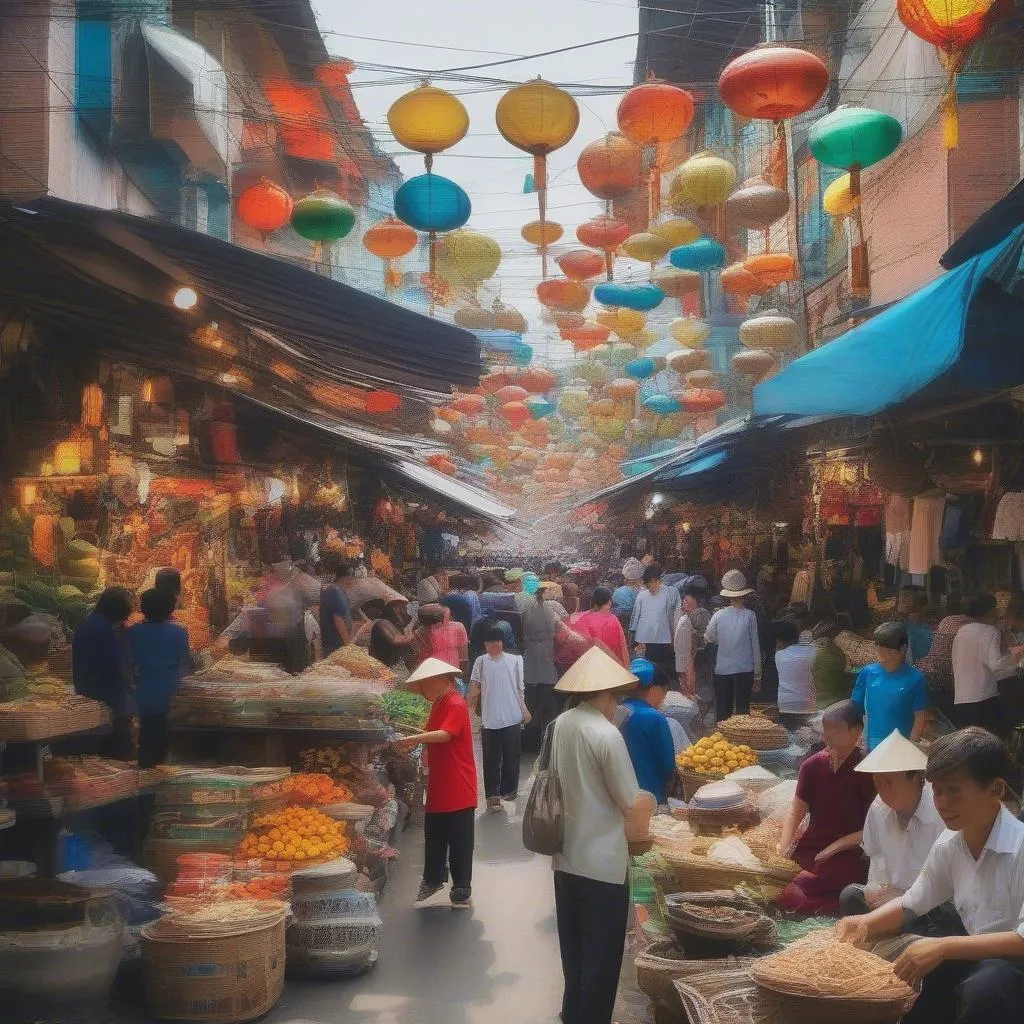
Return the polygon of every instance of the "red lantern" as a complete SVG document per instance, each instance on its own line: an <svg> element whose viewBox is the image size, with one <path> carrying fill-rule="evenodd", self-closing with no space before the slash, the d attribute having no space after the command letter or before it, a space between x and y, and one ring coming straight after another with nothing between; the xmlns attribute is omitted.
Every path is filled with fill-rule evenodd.
<svg viewBox="0 0 1024 1024"><path fill-rule="evenodd" d="M574 249L557 257L556 261L562 271L568 279L576 281L583 281L597 276L605 270L605 259L601 253L588 249Z"/></svg>
<svg viewBox="0 0 1024 1024"><path fill-rule="evenodd" d="M639 187L641 175L641 150L634 142L617 132L610 132L603 138L588 145L581 152L577 161L577 168L581 183L585 188L599 199L608 200L623 197Z"/></svg>
<svg viewBox="0 0 1024 1024"><path fill-rule="evenodd" d="M579 312L585 309L590 300L590 290L583 283L562 278L554 278L540 282L537 286L536 293L541 304L551 309L569 312Z"/></svg>
<svg viewBox="0 0 1024 1024"><path fill-rule="evenodd" d="M494 394L504 386L515 383L518 379L518 371L511 367L500 367L481 377L478 388L481 395L489 395Z"/></svg>
<svg viewBox="0 0 1024 1024"><path fill-rule="evenodd" d="M812 109L824 94L829 82L828 68L816 55L799 48L773 43L752 49L731 61L720 74L719 93L723 103L742 117L775 121L791 118Z"/></svg>
<svg viewBox="0 0 1024 1024"><path fill-rule="evenodd" d="M542 367L534 367L523 371L520 375L520 381L523 389L530 394L543 394L551 390L557 379L554 373Z"/></svg>
<svg viewBox="0 0 1024 1024"><path fill-rule="evenodd" d="M577 352L584 352L589 351L608 341L611 333L609 328L601 324L585 321L582 325L561 329L561 335L562 339L571 343Z"/></svg>
<svg viewBox="0 0 1024 1024"><path fill-rule="evenodd" d="M451 403L452 408L461 413L468 415L477 415L486 409L486 401L482 395L472 394L463 394L455 398Z"/></svg>
<svg viewBox="0 0 1024 1024"><path fill-rule="evenodd" d="M678 394L677 398L683 410L694 414L704 414L714 412L726 405L726 397L722 391L710 389L688 389Z"/></svg>
<svg viewBox="0 0 1024 1024"><path fill-rule="evenodd" d="M508 385L495 392L494 398L502 405L509 403L521 403L528 396L528 392L525 388L515 385Z"/></svg>
<svg viewBox="0 0 1024 1024"><path fill-rule="evenodd" d="M388 217L369 228L363 235L363 244L368 251L379 258L389 260L402 258L416 247L418 240L417 232L395 217Z"/></svg>
<svg viewBox="0 0 1024 1024"><path fill-rule="evenodd" d="M686 90L653 78L629 90L623 97L617 109L617 121L621 132L638 146L653 146L655 150L649 173L650 204L649 209L651 222L660 214L660 177L667 144L685 135L694 115L694 99Z"/></svg>
<svg viewBox="0 0 1024 1024"><path fill-rule="evenodd" d="M258 182L242 192L236 203L236 211L240 220L245 224L265 237L269 233L277 230L289 222L293 206L292 198L284 188L267 178L260 178Z"/></svg>
<svg viewBox="0 0 1024 1024"><path fill-rule="evenodd" d="M633 232L627 223L609 217L601 216L581 224L576 231L577 239L584 245L604 252L607 277L612 280L612 270L613 254Z"/></svg>
<svg viewBox="0 0 1024 1024"><path fill-rule="evenodd" d="M530 414L528 408L520 401L510 401L501 406L501 412L503 417L511 424L514 429L520 429L530 418Z"/></svg>
<svg viewBox="0 0 1024 1024"><path fill-rule="evenodd" d="M401 397L394 392L383 390L370 392L366 395L365 408L368 413L378 415L384 415L396 412L401 406Z"/></svg>

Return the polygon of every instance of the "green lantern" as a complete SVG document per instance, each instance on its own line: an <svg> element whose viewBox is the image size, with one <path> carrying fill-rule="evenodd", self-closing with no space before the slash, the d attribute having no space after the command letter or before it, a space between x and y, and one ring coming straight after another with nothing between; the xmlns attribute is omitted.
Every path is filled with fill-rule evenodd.
<svg viewBox="0 0 1024 1024"><path fill-rule="evenodd" d="M869 108L844 106L823 117L812 126L808 136L808 146L813 156L822 164L848 170L851 175L851 193L858 195L860 171L884 159L893 153L901 143L903 132L900 122L892 116Z"/></svg>
<svg viewBox="0 0 1024 1024"><path fill-rule="evenodd" d="M356 214L352 206L331 190L319 187L309 195L294 203L290 223L297 234L314 243L313 260L319 264L324 253L323 244L338 241L350 233L355 224Z"/></svg>

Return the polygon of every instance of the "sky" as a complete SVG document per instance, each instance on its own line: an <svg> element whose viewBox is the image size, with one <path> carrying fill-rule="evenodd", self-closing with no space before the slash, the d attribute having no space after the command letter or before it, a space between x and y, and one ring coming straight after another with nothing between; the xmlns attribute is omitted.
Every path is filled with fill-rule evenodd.
<svg viewBox="0 0 1024 1024"><path fill-rule="evenodd" d="M330 52L361 64L436 70L503 60L638 31L636 0L479 0L381 0L359 3L354 0L316 0L315 9ZM537 218L537 195L523 193L524 178L532 169L532 157L513 148L499 136L494 119L495 104L507 87L433 80L435 84L460 96L470 115L470 131L461 143L435 158L434 171L458 182L471 197L473 212L467 227L494 237L505 253L496 279L503 299L520 309L530 322L529 342L540 359L560 363L572 354L552 328L542 324L534 289L540 278L540 256L519 236L522 225ZM607 95L577 96L581 116L579 129L569 144L549 157L548 218L565 226L562 249L575 246L575 227L603 211L603 205L581 186L574 165L582 147L616 129L615 110L621 95L632 83L637 39L628 38L470 73L521 82L539 75L552 82L620 87ZM360 68L351 78L355 97L364 120L407 177L423 172L423 156L402 150L387 130L386 113L392 102L428 76ZM643 273L640 265L634 265L638 279ZM630 269L616 275L628 279ZM549 273L558 273L552 261Z"/></svg>

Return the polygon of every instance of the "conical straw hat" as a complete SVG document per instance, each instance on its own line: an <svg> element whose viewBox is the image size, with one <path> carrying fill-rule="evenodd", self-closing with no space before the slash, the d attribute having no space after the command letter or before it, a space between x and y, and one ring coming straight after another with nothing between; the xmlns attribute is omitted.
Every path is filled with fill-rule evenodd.
<svg viewBox="0 0 1024 1024"><path fill-rule="evenodd" d="M562 677L555 687L556 692L565 693L590 694L617 689L631 688L638 684L638 678L599 648L593 647L584 653Z"/></svg>
<svg viewBox="0 0 1024 1024"><path fill-rule="evenodd" d="M895 730L884 740L855 767L855 771L867 773L882 773L912 771L924 771L927 764L927 755L913 743L902 735L898 730Z"/></svg>
<svg viewBox="0 0 1024 1024"><path fill-rule="evenodd" d="M453 666L439 659L431 657L426 659L407 679L406 685L412 684L436 677L450 675L461 675L461 669Z"/></svg>

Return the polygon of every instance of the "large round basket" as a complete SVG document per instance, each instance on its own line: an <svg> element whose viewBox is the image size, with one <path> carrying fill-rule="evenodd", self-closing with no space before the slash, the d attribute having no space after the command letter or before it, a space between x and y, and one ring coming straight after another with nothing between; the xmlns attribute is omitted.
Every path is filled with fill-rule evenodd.
<svg viewBox="0 0 1024 1024"><path fill-rule="evenodd" d="M698 789L711 782L720 781L725 778L725 773L708 773L696 772L687 768L677 768L677 774L681 781L686 802L692 801Z"/></svg>
<svg viewBox="0 0 1024 1024"><path fill-rule="evenodd" d="M782 726L772 723L768 719L764 719L765 728L751 728L740 726L730 726L728 720L719 724L719 730L728 742L737 745L745 745L756 751L767 750L773 750L788 747L790 740L787 730Z"/></svg>
<svg viewBox="0 0 1024 1024"><path fill-rule="evenodd" d="M729 911L731 920L716 920L711 916L705 917L683 902L673 906L667 906L665 912L667 926L681 938L690 937L725 942L744 942L771 920L759 912L740 910L729 907L706 906L707 914L712 915L716 910Z"/></svg>
<svg viewBox="0 0 1024 1024"><path fill-rule="evenodd" d="M762 1005L777 1011L779 1019L796 1024L821 1024L824 1020L832 1024L891 1024L901 1019L913 1006L918 996L916 991L902 998L872 998L863 996L847 997L820 995L800 995L789 992L780 992L757 977L756 962L751 969L751 975L761 994Z"/></svg>
<svg viewBox="0 0 1024 1024"><path fill-rule="evenodd" d="M691 806L686 808L685 818L697 832L720 832L724 829L732 827L748 827L758 823L758 812L756 806L748 799L734 806L725 808L704 808Z"/></svg>
<svg viewBox="0 0 1024 1024"><path fill-rule="evenodd" d="M149 927L141 932L143 979L150 1012L159 1019L209 1022L213 1024L232 1024L254 1020L270 1011L282 994L285 972L285 923L283 919L260 929L216 936L170 940L152 937Z"/></svg>
<svg viewBox="0 0 1024 1024"><path fill-rule="evenodd" d="M637 976L637 983L640 990L656 1003L671 989L673 981L683 975L686 969L680 966L689 962L684 951L671 939L661 939L653 943L645 950L637 955L634 960Z"/></svg>
<svg viewBox="0 0 1024 1024"><path fill-rule="evenodd" d="M766 899L774 900L798 872L775 870L758 871L735 866L717 864L702 856L666 850L662 855L666 865L666 873L670 875L677 892L702 892L721 889L731 889L740 885L745 885L764 895Z"/></svg>

